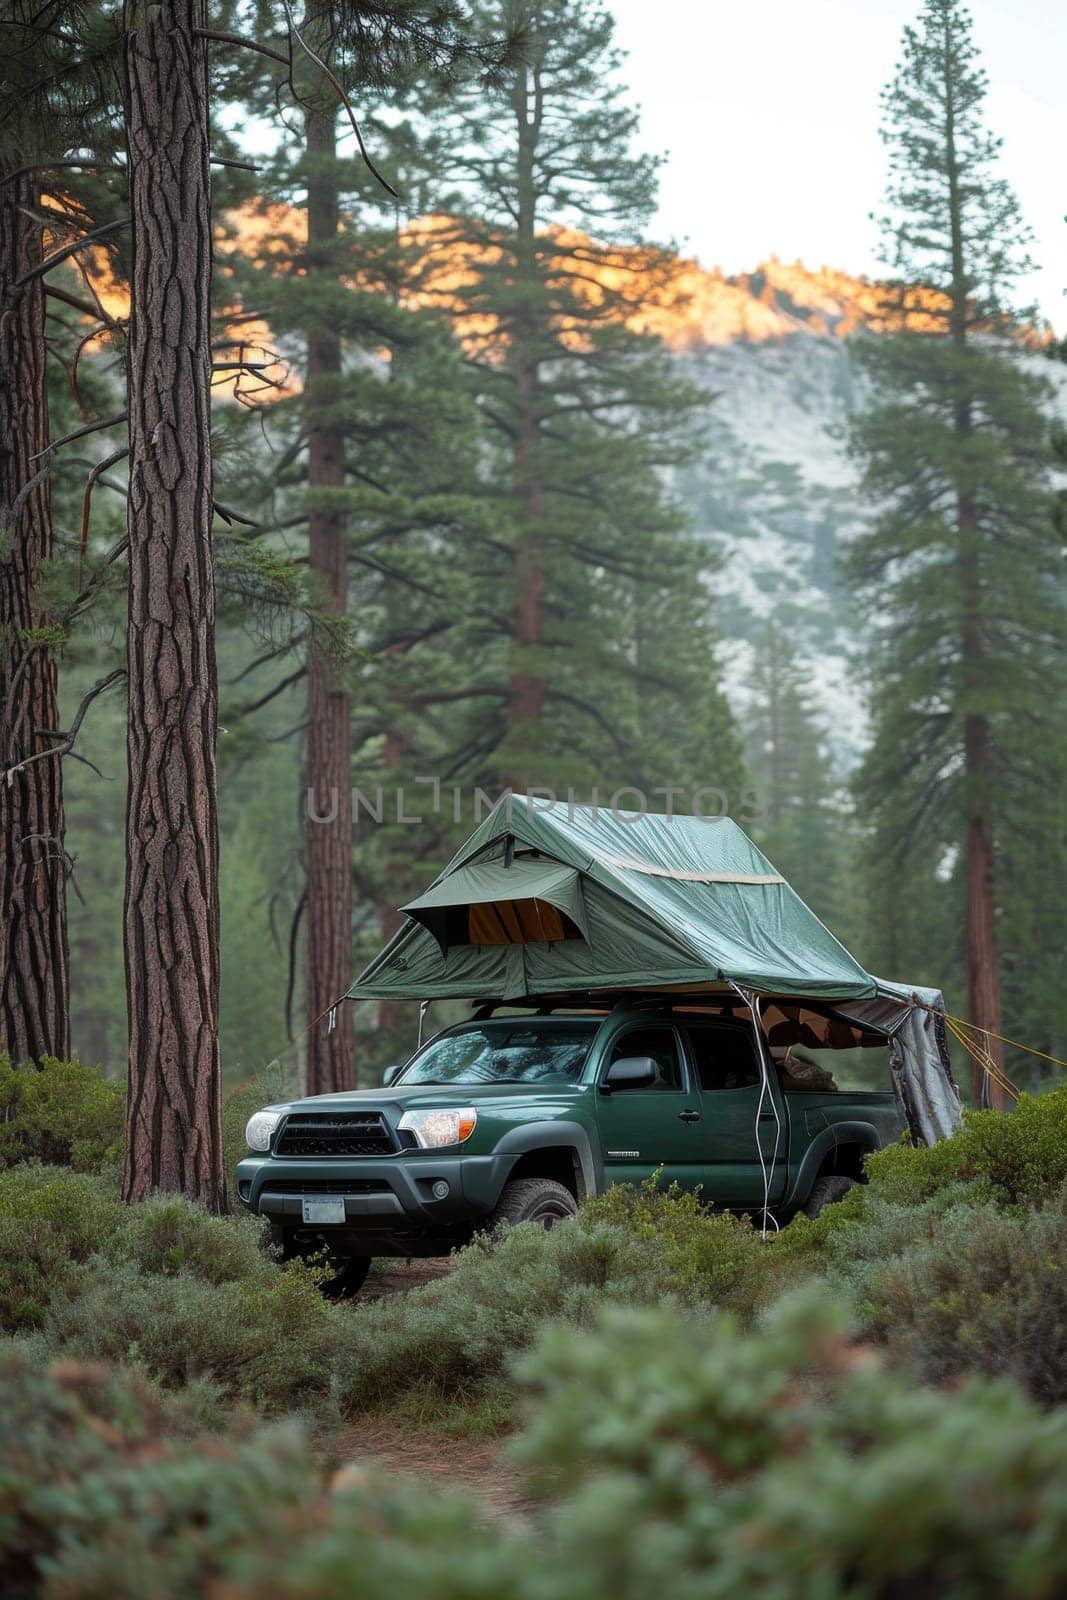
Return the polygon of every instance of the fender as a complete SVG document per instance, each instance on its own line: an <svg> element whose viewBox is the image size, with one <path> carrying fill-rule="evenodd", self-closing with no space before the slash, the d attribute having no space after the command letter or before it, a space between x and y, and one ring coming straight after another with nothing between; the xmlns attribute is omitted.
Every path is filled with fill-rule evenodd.
<svg viewBox="0 0 1067 1600"><path fill-rule="evenodd" d="M784 1203L784 1209L794 1210L803 1205L809 1194L825 1158L841 1145L858 1145L865 1151L874 1151L882 1147L876 1128L870 1123L850 1120L832 1124L815 1136L802 1159L797 1175Z"/></svg>
<svg viewBox="0 0 1067 1600"><path fill-rule="evenodd" d="M577 1151L581 1172L581 1180L585 1195L595 1195L602 1186L597 1182L597 1169L588 1132L580 1123L568 1120L550 1120L542 1122L519 1125L507 1131L494 1147L493 1156L504 1155L520 1156L534 1150L555 1146L571 1146Z"/></svg>

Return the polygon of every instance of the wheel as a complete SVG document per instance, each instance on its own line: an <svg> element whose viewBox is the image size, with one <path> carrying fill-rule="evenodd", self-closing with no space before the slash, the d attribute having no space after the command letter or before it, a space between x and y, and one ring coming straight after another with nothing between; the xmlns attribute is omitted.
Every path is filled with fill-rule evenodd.
<svg viewBox="0 0 1067 1600"><path fill-rule="evenodd" d="M537 1178L514 1180L504 1187L499 1201L490 1218L490 1226L503 1222L513 1225L521 1223L533 1223L548 1232L558 1223L574 1217L577 1212L577 1203L573 1195L561 1184L553 1180Z"/></svg>
<svg viewBox="0 0 1067 1600"><path fill-rule="evenodd" d="M856 1179L842 1175L827 1175L817 1179L813 1185L807 1201L803 1208L804 1214L811 1218L818 1217L825 1207L842 1199L857 1183Z"/></svg>
<svg viewBox="0 0 1067 1600"><path fill-rule="evenodd" d="M321 1281L320 1290L324 1297L331 1300L343 1300L355 1296L363 1286L369 1272L371 1261L369 1256L345 1254L321 1239L289 1229L274 1227L272 1231L273 1242L279 1247L283 1262L298 1259L311 1261L326 1268L329 1275Z"/></svg>

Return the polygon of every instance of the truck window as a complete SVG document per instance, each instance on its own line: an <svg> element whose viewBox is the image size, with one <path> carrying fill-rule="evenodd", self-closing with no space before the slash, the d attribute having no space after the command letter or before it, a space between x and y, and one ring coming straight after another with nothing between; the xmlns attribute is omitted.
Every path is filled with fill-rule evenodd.
<svg viewBox="0 0 1067 1600"><path fill-rule="evenodd" d="M652 1092L659 1090L680 1090L682 1086L681 1069L677 1039L673 1028L665 1026L634 1028L626 1031L613 1042L607 1066L619 1059L635 1057L651 1057L656 1063L659 1070L658 1080L642 1089L624 1091L629 1093Z"/></svg>
<svg viewBox="0 0 1067 1600"><path fill-rule="evenodd" d="M599 1021L517 1021L513 1023L466 1026L436 1039L410 1064L397 1082L416 1084L463 1085L542 1082L577 1083Z"/></svg>
<svg viewBox="0 0 1067 1600"><path fill-rule="evenodd" d="M759 1084L761 1077L752 1031L749 1025L724 1024L690 1027L687 1031L701 1091L715 1091L745 1088Z"/></svg>

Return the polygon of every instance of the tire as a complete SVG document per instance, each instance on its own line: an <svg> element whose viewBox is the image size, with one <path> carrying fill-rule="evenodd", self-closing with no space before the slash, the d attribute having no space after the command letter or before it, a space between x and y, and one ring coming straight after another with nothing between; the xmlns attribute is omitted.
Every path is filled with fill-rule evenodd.
<svg viewBox="0 0 1067 1600"><path fill-rule="evenodd" d="M817 1218L827 1206L840 1200L857 1185L857 1179L843 1175L827 1175L817 1179L813 1185L807 1201L803 1207L803 1213L810 1218Z"/></svg>
<svg viewBox="0 0 1067 1600"><path fill-rule="evenodd" d="M368 1275L371 1263L370 1256L344 1254L332 1248L325 1241L299 1234L293 1229L272 1228L273 1242L279 1247L283 1262L296 1259L313 1261L317 1265L324 1266L329 1274L320 1284L320 1291L326 1299L337 1301L353 1298L362 1287Z"/></svg>
<svg viewBox="0 0 1067 1600"><path fill-rule="evenodd" d="M513 1226L522 1223L533 1223L548 1232L559 1223L573 1218L577 1213L577 1202L569 1190L555 1180L532 1178L512 1181L505 1185L497 1205L489 1218L491 1228L503 1222Z"/></svg>

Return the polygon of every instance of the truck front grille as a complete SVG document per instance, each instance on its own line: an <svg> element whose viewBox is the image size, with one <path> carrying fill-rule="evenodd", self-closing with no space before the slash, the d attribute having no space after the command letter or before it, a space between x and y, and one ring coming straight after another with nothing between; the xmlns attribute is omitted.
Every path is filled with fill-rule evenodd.
<svg viewBox="0 0 1067 1600"><path fill-rule="evenodd" d="M398 1149L397 1141L381 1113L355 1112L337 1113L294 1113L286 1118L279 1135L275 1152L278 1156L359 1156L392 1154Z"/></svg>
<svg viewBox="0 0 1067 1600"><path fill-rule="evenodd" d="M326 1194L341 1195L354 1195L391 1192L391 1186L383 1180L340 1180L332 1181L310 1180L277 1180L270 1178L264 1185L264 1192L287 1194L312 1195Z"/></svg>

